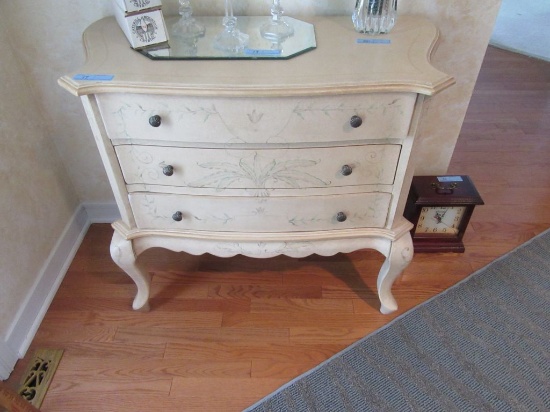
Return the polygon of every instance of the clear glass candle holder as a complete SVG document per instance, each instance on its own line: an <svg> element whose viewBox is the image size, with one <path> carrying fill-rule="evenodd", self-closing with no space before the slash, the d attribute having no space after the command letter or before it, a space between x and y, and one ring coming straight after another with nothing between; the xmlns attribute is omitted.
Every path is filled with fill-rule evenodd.
<svg viewBox="0 0 550 412"><path fill-rule="evenodd" d="M274 0L271 9L271 19L260 27L260 32L263 38L276 42L280 42L293 35L294 31L293 27L285 21L283 16L284 12L283 8L281 7L280 0Z"/></svg>
<svg viewBox="0 0 550 412"><path fill-rule="evenodd" d="M233 5L232 0L225 0L225 16L223 19L223 23L224 29L216 37L214 41L214 47L219 50L230 53L240 53L247 47L249 39L248 35L240 31L237 26L237 17L234 16L233 11Z"/></svg>
<svg viewBox="0 0 550 412"><path fill-rule="evenodd" d="M196 21L192 16L193 12L192 7L189 0L179 0L180 7L179 8L179 13L181 17L173 27L172 32L173 35L188 40L195 39L199 37L203 37L205 34L205 27L201 24Z"/></svg>

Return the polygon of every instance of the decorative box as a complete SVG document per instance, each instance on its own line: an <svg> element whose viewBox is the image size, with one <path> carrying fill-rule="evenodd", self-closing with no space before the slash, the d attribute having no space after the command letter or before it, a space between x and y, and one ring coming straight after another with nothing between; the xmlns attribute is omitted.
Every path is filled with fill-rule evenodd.
<svg viewBox="0 0 550 412"><path fill-rule="evenodd" d="M115 12L115 16L121 28L131 45L135 49L139 49L168 42L168 35L163 15L160 8L154 9L148 9L137 12L128 12L120 7L123 2L122 0L113 0ZM124 0L124 3L143 3L145 0L138 0L132 1L128 0Z"/></svg>
<svg viewBox="0 0 550 412"><path fill-rule="evenodd" d="M120 8L127 13L132 13L148 9L158 8L162 7L161 0L114 0L115 4Z"/></svg>

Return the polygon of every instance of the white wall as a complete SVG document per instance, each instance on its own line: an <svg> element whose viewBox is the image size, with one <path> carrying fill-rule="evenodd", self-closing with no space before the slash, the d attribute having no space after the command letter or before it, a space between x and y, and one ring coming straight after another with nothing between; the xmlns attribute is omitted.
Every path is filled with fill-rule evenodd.
<svg viewBox="0 0 550 412"><path fill-rule="evenodd" d="M78 200L60 156L54 148L49 130L45 126L42 106L35 98L35 90L26 67L20 62L13 47L14 34L4 18L0 28L0 80L0 253L0 376L4 376L5 369L10 367L11 359L19 354L19 348L24 336L17 342L10 339L16 320L21 318L31 293L35 288L45 265L53 249L78 205ZM5 2L0 2L0 15L5 16Z"/></svg>
<svg viewBox="0 0 550 412"><path fill-rule="evenodd" d="M43 285L44 269L60 241L67 238L67 228L78 216L78 205L89 202L113 202L112 194L80 102L56 85L57 78L78 68L85 59L80 35L89 24L112 13L110 0L96 0L89 2L66 0L0 0L0 34L3 39L0 43L0 206L1 218L0 277L0 338L14 333L14 326L28 307L29 300ZM457 84L431 100L421 127L421 147L416 174L437 174L446 172L453 151L501 0L399 0L399 12L429 16L441 29L441 42L433 58L436 67L456 77ZM288 15L327 14L351 14L354 0L306 0L291 2L287 0L283 2ZM235 0L235 14L269 14L269 0ZM223 0L194 0L197 15L222 14ZM177 0L163 0L163 9L166 15L177 14ZM0 339L0 368L5 361L2 357L2 343Z"/></svg>
<svg viewBox="0 0 550 412"><path fill-rule="evenodd" d="M550 62L550 25L547 20L550 18L550 1L546 0L523 0L519 2L515 0L502 0L502 4L497 18L491 40L491 45L507 50Z"/></svg>

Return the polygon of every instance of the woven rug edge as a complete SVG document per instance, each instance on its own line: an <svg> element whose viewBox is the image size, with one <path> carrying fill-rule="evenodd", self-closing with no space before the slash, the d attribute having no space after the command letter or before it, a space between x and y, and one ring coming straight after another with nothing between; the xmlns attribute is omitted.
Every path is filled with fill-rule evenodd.
<svg viewBox="0 0 550 412"><path fill-rule="evenodd" d="M242 411L247 412L257 407L277 394L298 381L306 377L330 362L346 353L362 343L367 339L379 333L413 312L434 300L441 297L475 277L480 273L484 271L490 266L505 259L534 242L543 237L550 234L550 227L532 238L492 261L481 268L473 272L465 278L441 292L393 319L389 323L361 338L346 348L340 351L313 368L294 378L271 393Z"/></svg>

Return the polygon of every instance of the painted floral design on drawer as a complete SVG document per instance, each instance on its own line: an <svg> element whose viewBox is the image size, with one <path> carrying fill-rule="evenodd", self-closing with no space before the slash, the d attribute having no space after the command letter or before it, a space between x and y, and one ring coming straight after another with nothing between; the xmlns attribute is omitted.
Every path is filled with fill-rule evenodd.
<svg viewBox="0 0 550 412"><path fill-rule="evenodd" d="M114 140L141 140L222 143L255 143L282 144L292 142L325 142L346 139L354 140L367 139L404 139L407 135L415 100L415 94L374 93L366 95L359 95L295 98L243 98L239 99L162 96L151 96L145 101L138 95L114 94L99 102L101 110L109 113L105 118L109 137ZM350 118L356 115L363 118L362 127L355 128L350 126ZM150 116L161 116L160 127L150 127L149 121Z"/></svg>
<svg viewBox="0 0 550 412"><path fill-rule="evenodd" d="M189 183L195 187L215 187L220 190L230 187L237 181L246 186L252 188L267 189L283 185L290 188L313 187L321 187L330 185L330 181L325 181L311 174L307 173L306 169L317 165L321 160L295 159L288 160L280 159L264 159L256 152L252 160L243 159L233 162L210 162L199 164L201 168L206 169L211 173L199 180Z"/></svg>
<svg viewBox="0 0 550 412"><path fill-rule="evenodd" d="M391 194L377 192L346 195L328 196L253 198L249 197L223 197L153 194L134 193L129 196L138 227L142 229L196 230L217 231L262 232L295 232L307 230L325 230L346 229L360 227L383 227L386 221ZM345 219L340 219L339 214L345 214ZM179 213L178 219L173 218Z"/></svg>
<svg viewBox="0 0 550 412"><path fill-rule="evenodd" d="M229 189L245 189L261 195L268 195L269 189L287 189L320 188L380 184L392 185L401 149L401 145L366 145L342 147L250 150L223 149L204 149L131 145L122 145L115 148L127 184L144 184L214 189L219 192Z"/></svg>

